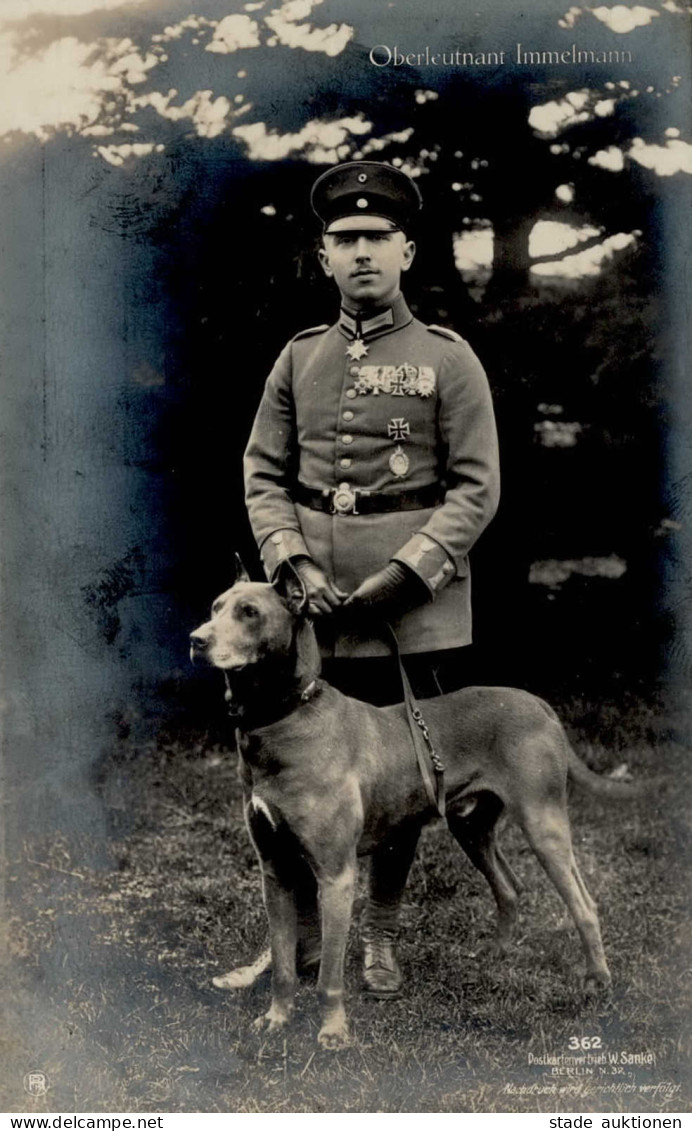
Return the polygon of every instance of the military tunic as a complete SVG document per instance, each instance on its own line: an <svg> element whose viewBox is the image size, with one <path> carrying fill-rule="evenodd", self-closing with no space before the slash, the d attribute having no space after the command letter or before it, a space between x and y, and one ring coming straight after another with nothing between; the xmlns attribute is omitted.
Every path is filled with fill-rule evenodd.
<svg viewBox="0 0 692 1131"><path fill-rule="evenodd" d="M499 467L496 430L489 387L483 368L468 344L450 330L426 326L413 317L401 295L390 308L360 322L343 310L338 324L301 332L284 348L268 378L245 455L246 504L267 577L272 579L283 560L303 553L309 556L348 594L392 557L414 570L428 590L430 600L403 616L395 626L403 653L435 651L471 643L469 550L496 511L499 495ZM339 657L385 655L390 647L376 628L368 638L349 629L346 615L320 625L323 652ZM415 509L358 514L359 500L387 496L388 506L412 499ZM304 503L305 487L329 501L334 514L317 510ZM415 506L417 498L434 505Z"/></svg>

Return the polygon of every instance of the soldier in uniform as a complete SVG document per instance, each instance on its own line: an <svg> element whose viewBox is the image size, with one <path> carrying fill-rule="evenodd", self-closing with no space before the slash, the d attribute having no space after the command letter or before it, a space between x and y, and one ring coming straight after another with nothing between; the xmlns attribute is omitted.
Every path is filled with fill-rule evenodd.
<svg viewBox="0 0 692 1131"><path fill-rule="evenodd" d="M338 322L301 331L286 345L269 376L245 455L246 503L266 574L271 581L288 562L302 579L321 644L327 678L347 693L379 704L402 699L397 670L382 625L385 618L393 624L415 694L426 697L464 684L463 650L471 641L469 551L496 511L499 494L499 464L494 416L486 374L469 345L456 332L414 319L400 290L401 275L410 268L416 248L408 234L422 201L416 183L397 168L363 160L335 166L315 181L311 203L324 228L319 258L326 276L335 281L342 299ZM365 989L379 998L397 995L403 982L394 949L399 904L416 845L417 832L383 847L372 857L369 901L363 924ZM306 877L301 919L306 940L315 929L315 893Z"/></svg>

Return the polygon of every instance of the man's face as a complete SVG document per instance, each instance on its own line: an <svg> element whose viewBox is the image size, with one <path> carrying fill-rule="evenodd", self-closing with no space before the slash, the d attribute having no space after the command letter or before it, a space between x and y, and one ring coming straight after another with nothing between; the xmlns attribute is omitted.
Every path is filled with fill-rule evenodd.
<svg viewBox="0 0 692 1131"><path fill-rule="evenodd" d="M335 279L343 300L353 309L360 310L387 305L399 294L401 272L409 270L415 251L415 246L401 231L382 229L358 230L354 228L327 234L323 237L324 246L319 252L319 258L326 275Z"/></svg>

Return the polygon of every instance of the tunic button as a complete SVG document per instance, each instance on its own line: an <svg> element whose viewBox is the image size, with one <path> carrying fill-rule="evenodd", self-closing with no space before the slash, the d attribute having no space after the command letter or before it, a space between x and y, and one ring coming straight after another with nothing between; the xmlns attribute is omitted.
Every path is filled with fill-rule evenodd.
<svg viewBox="0 0 692 1131"><path fill-rule="evenodd" d="M357 395L357 391L353 388L349 388L346 392L346 397L349 399L354 399Z"/></svg>
<svg viewBox="0 0 692 1131"><path fill-rule="evenodd" d="M348 469L351 467L352 461L350 458L345 457L340 459L339 466L343 469Z"/></svg>
<svg viewBox="0 0 692 1131"><path fill-rule="evenodd" d="M357 365L355 365L350 368L349 372L351 376L356 377L360 376L360 367Z"/></svg>
<svg viewBox="0 0 692 1131"><path fill-rule="evenodd" d="M346 421L350 421L354 419L354 412L350 410L343 411L343 419Z"/></svg>
<svg viewBox="0 0 692 1131"><path fill-rule="evenodd" d="M353 436L349 434L343 434L341 437L342 444L349 445L353 442Z"/></svg>

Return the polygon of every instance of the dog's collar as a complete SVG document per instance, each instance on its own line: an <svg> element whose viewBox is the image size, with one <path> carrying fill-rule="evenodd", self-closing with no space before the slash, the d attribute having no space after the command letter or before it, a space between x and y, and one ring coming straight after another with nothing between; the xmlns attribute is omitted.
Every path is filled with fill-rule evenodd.
<svg viewBox="0 0 692 1131"><path fill-rule="evenodd" d="M241 730L251 730L278 721L289 714L298 707L311 701L321 690L321 682L317 676L311 676L303 686L295 689L281 699L273 701L275 710L268 712L268 717L259 719L255 718L255 712L251 706L248 712L248 706L234 700L232 691L228 678L225 679L226 685L225 699L228 706L228 714L234 719Z"/></svg>

